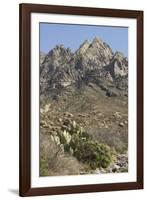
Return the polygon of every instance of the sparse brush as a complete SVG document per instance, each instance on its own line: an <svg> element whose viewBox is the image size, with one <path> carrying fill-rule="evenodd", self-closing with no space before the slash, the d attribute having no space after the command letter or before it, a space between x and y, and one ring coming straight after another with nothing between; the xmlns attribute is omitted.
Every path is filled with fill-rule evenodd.
<svg viewBox="0 0 147 200"><path fill-rule="evenodd" d="M44 176L61 175L67 175L80 174L82 167L75 157L74 159L74 157L64 154L63 153L62 146L58 145L48 137L49 138L46 138L42 139L40 149L40 176Z"/></svg>
<svg viewBox="0 0 147 200"><path fill-rule="evenodd" d="M109 130L104 128L100 128L102 129L95 129L91 130L89 129L88 131L91 136L92 136L93 140L96 140L100 142L101 143L102 143L106 144L112 148L114 148L115 149L117 153L125 153L128 149L128 139L127 130L125 130L125 129L120 132L116 131L118 130L114 128Z"/></svg>

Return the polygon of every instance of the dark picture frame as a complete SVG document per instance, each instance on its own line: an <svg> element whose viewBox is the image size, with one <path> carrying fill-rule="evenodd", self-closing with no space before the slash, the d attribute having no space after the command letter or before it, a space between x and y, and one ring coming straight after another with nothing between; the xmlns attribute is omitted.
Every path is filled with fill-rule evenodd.
<svg viewBox="0 0 147 200"><path fill-rule="evenodd" d="M20 52L19 56L20 60L20 90L19 88L20 96L20 119L19 126L20 124L19 147L19 153L20 157L19 166L20 171L19 174L19 192L20 196L52 195L62 194L77 193L97 192L126 190L141 189L143 188L143 11L125 10L110 9L98 8L78 7L58 6L51 5L29 4L20 4L19 9L19 23L20 27L19 30ZM137 20L137 82L137 145L137 182L114 183L81 185L67 186L47 187L31 188L31 91L31 36L31 31L30 27L31 19L31 13L46 13L79 15L88 16L116 17L119 18L131 18Z"/></svg>

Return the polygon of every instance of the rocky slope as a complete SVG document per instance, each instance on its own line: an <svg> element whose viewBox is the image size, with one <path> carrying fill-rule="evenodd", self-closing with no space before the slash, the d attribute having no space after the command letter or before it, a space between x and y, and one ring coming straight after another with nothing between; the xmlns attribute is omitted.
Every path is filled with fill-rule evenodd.
<svg viewBox="0 0 147 200"><path fill-rule="evenodd" d="M128 145L128 74L128 59L120 52L113 52L109 45L98 38L94 38L92 42L86 40L74 53L68 48L66 48L62 45L58 45L46 55L42 53L40 55L40 134L41 160L40 175L52 175L98 173L109 173L126 172L128 169L128 157L127 153ZM51 158L49 154L55 150L54 158ZM54 150L50 148L53 145L43 145L45 144L53 144ZM68 163L68 167L63 165L64 162Z"/></svg>

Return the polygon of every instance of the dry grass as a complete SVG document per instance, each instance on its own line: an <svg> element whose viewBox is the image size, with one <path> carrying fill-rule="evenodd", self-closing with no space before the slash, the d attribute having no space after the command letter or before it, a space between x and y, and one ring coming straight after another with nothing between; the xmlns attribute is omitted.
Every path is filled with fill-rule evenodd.
<svg viewBox="0 0 147 200"><path fill-rule="evenodd" d="M119 131L116 129L107 129L103 128L99 129L95 129L93 128L88 130L89 134L94 138L92 139L99 141L101 143L107 144L109 146L115 149L117 151L115 152L121 153L125 153L127 151L128 147L128 137L127 130L123 129L120 131Z"/></svg>
<svg viewBox="0 0 147 200"><path fill-rule="evenodd" d="M46 137L42 136L44 137L40 139L40 176L47 176L66 175L71 175L80 174L80 172L83 166L77 161L77 159L69 155L63 154L62 152L62 148L54 143L55 142L51 141L49 137Z"/></svg>

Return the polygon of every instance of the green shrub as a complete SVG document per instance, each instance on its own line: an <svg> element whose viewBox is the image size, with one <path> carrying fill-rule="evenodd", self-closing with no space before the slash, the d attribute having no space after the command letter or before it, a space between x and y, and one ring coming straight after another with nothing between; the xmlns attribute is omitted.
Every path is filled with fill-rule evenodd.
<svg viewBox="0 0 147 200"><path fill-rule="evenodd" d="M112 158L111 151L109 147L103 144L98 144L100 143L90 140L86 141L79 142L75 149L74 154L74 155L78 160L83 162L89 164L92 169L95 169L101 167L105 168L108 167L112 160Z"/></svg>

